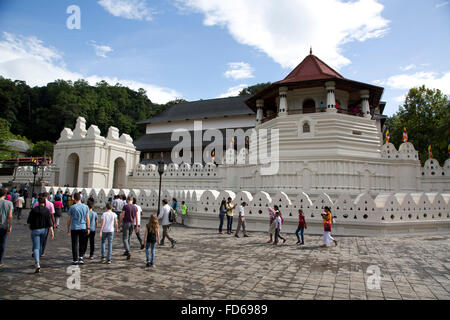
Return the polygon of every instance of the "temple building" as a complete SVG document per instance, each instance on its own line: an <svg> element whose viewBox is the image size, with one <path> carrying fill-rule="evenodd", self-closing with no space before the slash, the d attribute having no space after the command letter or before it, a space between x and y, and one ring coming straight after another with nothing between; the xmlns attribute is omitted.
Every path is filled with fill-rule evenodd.
<svg viewBox="0 0 450 320"><path fill-rule="evenodd" d="M299 148L299 152L313 144L317 146L318 138L322 141L327 138L336 142L340 152L356 152L357 156L362 152L373 152L378 153L382 143L382 126L387 116L382 115L386 103L380 101L383 91L380 87L347 79L311 53L284 79L274 83L252 96L241 96L228 98L204 100L175 104L154 117L138 123L140 125L146 125L146 135L133 142L138 150L141 151L141 160L144 164L157 162L163 153L165 162L171 162L170 151L179 141L171 141L171 136L175 129L185 128L193 134L195 121L202 120L202 130L211 129L218 129L223 132L228 128L248 130L256 127L272 128L279 127L281 119L298 121L298 138L302 138L302 144ZM365 140L365 148L355 151L353 143L356 137ZM344 117L333 117L333 122L323 113L345 115ZM322 124L321 118L326 122L327 133L318 130ZM223 140L223 150L227 149L229 141ZM374 121L367 121L346 116L362 118ZM208 144L203 142L203 148Z"/></svg>

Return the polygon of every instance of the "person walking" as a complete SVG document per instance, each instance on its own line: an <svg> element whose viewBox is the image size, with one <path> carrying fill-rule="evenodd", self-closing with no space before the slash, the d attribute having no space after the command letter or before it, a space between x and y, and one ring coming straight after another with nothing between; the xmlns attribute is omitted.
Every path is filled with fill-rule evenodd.
<svg viewBox="0 0 450 320"><path fill-rule="evenodd" d="M269 237L270 237L269 241L266 242L268 243L272 243L273 241L273 236L275 232L275 225L276 211L278 208L276 205L274 209L270 208L268 208L269 214Z"/></svg>
<svg viewBox="0 0 450 320"><path fill-rule="evenodd" d="M106 256L106 263L111 265L112 255L112 248L114 236L114 232L118 232L118 228L117 215L116 213L112 212L112 204L107 202L106 207L106 212L101 215L102 222L99 235L101 239L101 260L103 264L105 261L105 250L106 240L108 243L108 252Z"/></svg>
<svg viewBox="0 0 450 320"><path fill-rule="evenodd" d="M186 203L185 205L185 201L182 201L181 213L182 221L182 225L185 225L185 219L187 215L187 208L188 210Z"/></svg>
<svg viewBox="0 0 450 320"><path fill-rule="evenodd" d="M227 234L231 235L232 233L233 214L233 210L236 208L237 204L233 204L232 202L232 198L230 196L227 200L226 206L227 212L226 214L227 218Z"/></svg>
<svg viewBox="0 0 450 320"><path fill-rule="evenodd" d="M6 200L7 190L6 188L1 188L0 191L0 268L3 267L3 259L6 248L6 244L7 236L11 233L12 229L13 215L12 216L13 209L13 205L10 201Z"/></svg>
<svg viewBox="0 0 450 320"><path fill-rule="evenodd" d="M54 238L54 233L53 226L51 218L51 214L49 210L45 206L45 199L41 196L38 200L39 206L35 207L30 211L27 222L31 231L31 235L33 255L35 263L36 268L35 273L40 273L40 258L43 252L43 247L44 241L50 231L52 241Z"/></svg>
<svg viewBox="0 0 450 320"><path fill-rule="evenodd" d="M54 213L55 219L55 228L58 228L60 223L60 219L62 215L62 208L63 204L61 200L62 199L60 194L58 194L55 198L55 202L53 203L55 210L55 215Z"/></svg>
<svg viewBox="0 0 450 320"><path fill-rule="evenodd" d="M164 245L164 241L166 237L171 243L172 248L176 245L176 240L170 237L169 232L170 222L169 215L172 209L168 204L168 201L165 199L161 201L163 205L157 218L159 220L161 220L161 224L163 228L163 235L161 240L160 241L160 245Z"/></svg>
<svg viewBox="0 0 450 320"><path fill-rule="evenodd" d="M238 225L236 230L235 237L239 238L239 232L242 226L242 228L244 237L249 237L246 230L245 211L245 209L244 209L247 204L246 202L242 202L240 206L238 208L238 212L239 216Z"/></svg>
<svg viewBox="0 0 450 320"><path fill-rule="evenodd" d="M47 192L45 192L41 195L44 197L45 201L45 205L48 210L49 208L50 214L51 212L51 217L53 228L55 228L55 219L54 215L55 213L55 209L53 203L49 201L49 193ZM43 248L41 257L45 255L46 244L47 242L48 232L47 235L44 240L43 243ZM33 208L38 206L39 204L37 200L33 206Z"/></svg>
<svg viewBox="0 0 450 320"><path fill-rule="evenodd" d="M274 243L272 244L277 245L278 243L278 239L282 239L284 244L286 242L286 238L282 237L281 234L281 230L282 222L281 215L280 211L276 211L275 220L275 236Z"/></svg>
<svg viewBox="0 0 450 320"><path fill-rule="evenodd" d="M323 233L323 244L319 247L326 247L329 243L334 242L336 247L338 245L338 241L334 239L331 235L332 227L332 219L333 219L330 208L326 206L321 214L323 221L324 232Z"/></svg>
<svg viewBox="0 0 450 320"><path fill-rule="evenodd" d="M90 260L94 259L95 245L95 240L96 230L98 226L98 214L93 210L94 208L94 201L93 199L89 199L87 203L88 207L89 207L89 211L90 231L88 237L90 252L89 258Z"/></svg>
<svg viewBox="0 0 450 320"><path fill-rule="evenodd" d="M66 191L63 196L63 210L64 212L68 212L69 206L69 193L70 192Z"/></svg>
<svg viewBox="0 0 450 320"><path fill-rule="evenodd" d="M25 199L24 199L23 195L20 194L16 200L16 204L17 216L18 220L21 220L22 209L23 209L25 203Z"/></svg>
<svg viewBox="0 0 450 320"><path fill-rule="evenodd" d="M226 207L226 203L225 199L223 199L219 208L219 221L220 219L219 228L219 234L224 234L222 230L223 230L223 225L225 217L227 211Z"/></svg>
<svg viewBox="0 0 450 320"><path fill-rule="evenodd" d="M125 251L123 255L127 256L127 260L131 260L131 252L130 254L131 246L131 236L133 231L138 232L136 217L137 209L133 204L133 196L129 195L127 199L127 203L122 209L119 225L121 225L123 234L122 237Z"/></svg>
<svg viewBox="0 0 450 320"><path fill-rule="evenodd" d="M297 238L298 239L297 244L304 245L304 229L308 228L307 227L305 217L302 210L300 209L298 210L299 220L297 229L295 233ZM301 236L301 242L300 239L299 232Z"/></svg>
<svg viewBox="0 0 450 320"><path fill-rule="evenodd" d="M73 197L75 202L70 208L68 214L67 231L67 235L71 236L72 250L73 260L72 265L84 264L84 255L87 249L87 244L88 238L90 231L89 208L87 205L81 203L81 198L79 193L75 193Z"/></svg>
<svg viewBox="0 0 450 320"><path fill-rule="evenodd" d="M140 229L141 223L142 210L141 206L138 205L137 202L136 198L133 198L133 204L137 209L136 215L137 227L136 236L141 246L141 250L144 249L144 241L142 240L140 232L141 228Z"/></svg>
<svg viewBox="0 0 450 320"><path fill-rule="evenodd" d="M146 226L146 230L144 239L146 258L146 266L149 267L154 267L155 249L156 245L159 241L159 226L157 217L155 215L151 215L149 222ZM151 252L151 257L149 253L149 252L149 248Z"/></svg>
<svg viewBox="0 0 450 320"><path fill-rule="evenodd" d="M172 223L175 224L177 224L178 204L177 200L178 199L174 198L172 200L172 204L171 208L172 206L173 219Z"/></svg>

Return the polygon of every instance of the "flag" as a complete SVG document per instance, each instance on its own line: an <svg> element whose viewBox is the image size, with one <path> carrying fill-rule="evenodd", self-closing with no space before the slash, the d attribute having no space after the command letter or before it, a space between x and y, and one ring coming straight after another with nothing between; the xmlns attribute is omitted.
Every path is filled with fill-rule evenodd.
<svg viewBox="0 0 450 320"><path fill-rule="evenodd" d="M404 128L403 131L403 137L402 139L404 143L408 142L408 136L406 128Z"/></svg>
<svg viewBox="0 0 450 320"><path fill-rule="evenodd" d="M230 147L228 148L233 149L234 147L234 143L235 141L234 136L231 140Z"/></svg>
<svg viewBox="0 0 450 320"><path fill-rule="evenodd" d="M213 149L211 153L211 160L213 164L215 161L215 149Z"/></svg>
<svg viewBox="0 0 450 320"><path fill-rule="evenodd" d="M247 135L245 138L245 148L248 149L249 149L249 138Z"/></svg>
<svg viewBox="0 0 450 320"><path fill-rule="evenodd" d="M431 159L433 157L432 152L431 142L430 144L429 142L428 151L429 159Z"/></svg>
<svg viewBox="0 0 450 320"><path fill-rule="evenodd" d="M388 143L389 143L390 137L389 128L388 130L387 128L386 132L385 136L386 134L385 142Z"/></svg>

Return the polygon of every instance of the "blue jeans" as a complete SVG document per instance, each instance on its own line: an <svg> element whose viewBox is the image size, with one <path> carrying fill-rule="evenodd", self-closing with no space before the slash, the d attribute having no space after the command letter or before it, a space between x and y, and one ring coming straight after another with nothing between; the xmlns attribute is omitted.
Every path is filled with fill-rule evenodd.
<svg viewBox="0 0 450 320"><path fill-rule="evenodd" d="M31 237L33 248L34 259L36 264L38 265L40 261L40 257L43 253L44 249L44 242L48 235L48 229L46 228L40 228L42 229L37 229L31 230Z"/></svg>
<svg viewBox="0 0 450 320"><path fill-rule="evenodd" d="M1 264L2 260L6 247L7 231L7 229L0 228L0 262Z"/></svg>
<svg viewBox="0 0 450 320"><path fill-rule="evenodd" d="M107 260L111 260L112 254L112 249L114 234L114 232L104 232L102 233L101 244L101 256L104 257L105 257L105 253L106 241L108 241L108 249Z"/></svg>
<svg viewBox="0 0 450 320"><path fill-rule="evenodd" d="M219 226L219 232L222 232L223 228L224 219L225 215L221 214L219 214L220 223Z"/></svg>
<svg viewBox="0 0 450 320"><path fill-rule="evenodd" d="M228 216L227 214L227 232L231 233L232 229L233 216Z"/></svg>
<svg viewBox="0 0 450 320"><path fill-rule="evenodd" d="M155 250L156 241L155 243L151 243L147 242L145 248L146 258L147 262L150 262L153 266L154 262ZM149 247L151 250L151 259L150 261Z"/></svg>
<svg viewBox="0 0 450 320"><path fill-rule="evenodd" d="M302 228L297 228L296 232L295 233L299 242L300 242L299 232L301 235L301 242L303 245L304 241L304 227L300 227Z"/></svg>

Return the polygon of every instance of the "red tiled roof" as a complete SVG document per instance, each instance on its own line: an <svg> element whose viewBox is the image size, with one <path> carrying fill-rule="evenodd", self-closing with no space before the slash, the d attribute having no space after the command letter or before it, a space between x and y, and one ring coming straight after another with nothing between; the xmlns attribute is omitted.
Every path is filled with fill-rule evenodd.
<svg viewBox="0 0 450 320"><path fill-rule="evenodd" d="M310 54L284 79L276 83L284 83L297 82L311 80L315 80L331 78L345 78L342 76L314 55Z"/></svg>

